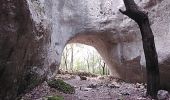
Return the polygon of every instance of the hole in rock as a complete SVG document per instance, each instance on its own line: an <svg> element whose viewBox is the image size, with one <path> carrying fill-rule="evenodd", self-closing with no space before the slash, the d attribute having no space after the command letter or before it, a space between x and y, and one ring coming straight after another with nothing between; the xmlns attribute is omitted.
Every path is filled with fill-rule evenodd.
<svg viewBox="0 0 170 100"><path fill-rule="evenodd" d="M109 75L110 73L108 67L105 63L104 61L98 52L94 47L83 44L77 43L70 43L65 46L62 56L60 67L60 71L67 73L76 74L82 73L92 75Z"/></svg>

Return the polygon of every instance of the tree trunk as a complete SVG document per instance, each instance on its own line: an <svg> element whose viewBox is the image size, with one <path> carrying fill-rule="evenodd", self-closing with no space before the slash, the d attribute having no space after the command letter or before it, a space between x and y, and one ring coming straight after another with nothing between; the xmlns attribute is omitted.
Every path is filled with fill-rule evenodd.
<svg viewBox="0 0 170 100"><path fill-rule="evenodd" d="M135 21L139 26L141 32L143 44L143 47L146 61L147 79L147 95L152 97L153 98L157 98L157 93L159 89L160 81L159 71L158 62L157 54L154 41L154 36L152 31L150 25L147 13L139 9L139 8L134 1L135 0L124 0L124 3L126 7L126 11L124 11L120 10L120 12L126 15Z"/></svg>
<svg viewBox="0 0 170 100"><path fill-rule="evenodd" d="M73 44L71 44L71 61L70 66L72 73L73 71L73 60L74 56L73 49Z"/></svg>
<svg viewBox="0 0 170 100"><path fill-rule="evenodd" d="M90 66L87 58L86 63L87 61L88 72L90 72Z"/></svg>
<svg viewBox="0 0 170 100"><path fill-rule="evenodd" d="M102 65L103 71L103 75L105 75L105 62L103 66Z"/></svg>
<svg viewBox="0 0 170 100"><path fill-rule="evenodd" d="M88 69L88 72L90 72L90 68L89 57L89 52L87 52L87 57L84 58L85 62L86 61Z"/></svg>
<svg viewBox="0 0 170 100"><path fill-rule="evenodd" d="M92 66L93 70L92 68L93 72L92 70L93 74L95 72L95 68L93 67L95 67L94 60L94 50L93 53L93 57L92 61L93 59L92 64Z"/></svg>
<svg viewBox="0 0 170 100"><path fill-rule="evenodd" d="M66 46L64 53L63 51L63 55L65 66L67 72L68 70L67 62L68 54L68 48Z"/></svg>
<svg viewBox="0 0 170 100"><path fill-rule="evenodd" d="M66 59L65 62L66 71L68 71L67 63Z"/></svg>
<svg viewBox="0 0 170 100"><path fill-rule="evenodd" d="M110 70L108 68L108 75L110 75Z"/></svg>

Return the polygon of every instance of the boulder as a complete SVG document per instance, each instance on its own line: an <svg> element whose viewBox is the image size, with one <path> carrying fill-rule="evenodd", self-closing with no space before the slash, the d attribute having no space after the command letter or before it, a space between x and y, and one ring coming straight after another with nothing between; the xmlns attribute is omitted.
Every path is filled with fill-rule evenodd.
<svg viewBox="0 0 170 100"><path fill-rule="evenodd" d="M159 100L168 100L170 96L168 91L164 90L159 90L157 95L158 99Z"/></svg>

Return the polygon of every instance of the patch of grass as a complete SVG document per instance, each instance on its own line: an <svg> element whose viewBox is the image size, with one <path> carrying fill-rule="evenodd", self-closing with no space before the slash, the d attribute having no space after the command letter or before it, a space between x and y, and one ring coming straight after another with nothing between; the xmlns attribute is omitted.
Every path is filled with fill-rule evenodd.
<svg viewBox="0 0 170 100"><path fill-rule="evenodd" d="M46 100L64 100L64 97L62 96L51 96L46 98L48 99Z"/></svg>
<svg viewBox="0 0 170 100"><path fill-rule="evenodd" d="M75 91L74 87L69 84L68 84L62 80L60 79L54 79L49 81L48 80L48 85L52 88L54 88L62 92L67 94L71 94L75 93Z"/></svg>

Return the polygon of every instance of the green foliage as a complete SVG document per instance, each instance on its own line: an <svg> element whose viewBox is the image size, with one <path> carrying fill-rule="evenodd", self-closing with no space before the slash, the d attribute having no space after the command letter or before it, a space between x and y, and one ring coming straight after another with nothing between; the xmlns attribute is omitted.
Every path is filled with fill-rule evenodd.
<svg viewBox="0 0 170 100"><path fill-rule="evenodd" d="M64 97L62 96L51 96L46 98L49 98L46 100L64 100Z"/></svg>
<svg viewBox="0 0 170 100"><path fill-rule="evenodd" d="M71 94L75 93L75 91L74 87L69 84L68 84L62 80L60 79L54 79L49 81L48 80L48 85L52 88L54 88L62 92L67 94Z"/></svg>

